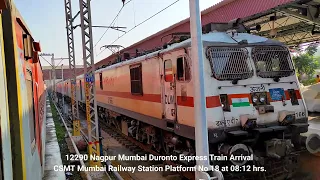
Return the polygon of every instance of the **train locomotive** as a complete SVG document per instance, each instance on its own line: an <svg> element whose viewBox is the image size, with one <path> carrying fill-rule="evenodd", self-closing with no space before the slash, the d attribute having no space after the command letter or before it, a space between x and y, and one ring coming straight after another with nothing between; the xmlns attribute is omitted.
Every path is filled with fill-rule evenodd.
<svg viewBox="0 0 320 180"><path fill-rule="evenodd" d="M234 155L253 155L253 161L239 160L215 162L217 164L232 164L242 168L249 164L264 166L268 174L262 172L264 178L272 179L288 177L295 171L296 166L287 166L287 164L296 164L300 152L306 148L314 154L318 148L312 147L307 143L319 141L319 136L313 135L307 138L300 134L308 131L308 114L306 106L299 89L299 85L290 53L287 47L280 42L248 33L247 29L243 30L243 26L227 23L225 24L210 24L204 27L203 39L204 57L204 84L210 153L229 156ZM193 75L191 54L191 37L179 36L175 42L170 43L159 49L130 58L126 53L126 59L95 71L96 96L99 117L125 134L150 145L153 149L166 155L178 154L195 155L195 133ZM77 99L80 108L85 109L85 88L84 76L77 76ZM66 80L57 84L57 92L70 99L70 80ZM228 171L231 177L236 173ZM214 27L215 31L210 30Z"/></svg>
<svg viewBox="0 0 320 180"><path fill-rule="evenodd" d="M14 1L0 0L0 92L0 106L1 132L0 151L1 156L0 169L0 179L41 180L44 174L45 156L45 147L46 133L45 129L46 117L46 88L44 84L42 70L38 54L41 50L39 43L34 41L30 30L13 2Z"/></svg>

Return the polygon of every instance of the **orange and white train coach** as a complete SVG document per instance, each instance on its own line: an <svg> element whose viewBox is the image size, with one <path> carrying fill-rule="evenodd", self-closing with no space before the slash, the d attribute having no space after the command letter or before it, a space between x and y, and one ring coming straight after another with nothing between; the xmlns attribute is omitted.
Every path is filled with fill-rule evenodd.
<svg viewBox="0 0 320 180"><path fill-rule="evenodd" d="M293 149L300 147L301 133L308 131L308 118L306 106L300 93L298 81L288 48L282 43L266 38L245 33L211 32L203 35L204 59L204 83L209 141L211 152L229 155L240 149L247 153L254 152L256 156L267 158L274 158L288 155L277 151L277 147L285 147L288 142L294 144ZM123 133L153 145L155 149L170 154L174 152L194 154L195 127L194 110L194 84L191 54L191 39L173 44L163 49L109 66L95 71L96 98L100 117L106 117L107 121L119 128ZM83 107L85 100L84 79L82 75L77 77L77 100ZM70 81L60 82L60 94L63 86L67 90L65 95L70 97Z"/></svg>

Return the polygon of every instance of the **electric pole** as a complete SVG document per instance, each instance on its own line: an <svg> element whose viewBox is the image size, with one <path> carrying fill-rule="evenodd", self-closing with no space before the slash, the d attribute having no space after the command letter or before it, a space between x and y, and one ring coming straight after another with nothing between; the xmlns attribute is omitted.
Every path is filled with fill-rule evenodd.
<svg viewBox="0 0 320 180"><path fill-rule="evenodd" d="M38 56L50 56L51 58L51 63L47 61L50 65L52 67L51 72L51 84L52 98L54 102L55 100L55 85L56 81L55 83L56 78L55 74L54 57L54 53L42 53Z"/></svg>
<svg viewBox="0 0 320 180"><path fill-rule="evenodd" d="M67 59L69 58L54 58L54 53L50 54L46 53L42 53L38 56L44 57L45 56L51 56L51 63L44 58L43 58L46 62L50 63L49 64L52 68L51 72L51 76L50 80L51 78L52 88L52 97L55 102L57 101L56 96L56 74L55 70L62 61L62 60ZM60 60L60 61L57 65L56 67L55 64L55 60Z"/></svg>
<svg viewBox="0 0 320 180"><path fill-rule="evenodd" d="M74 36L74 31L77 27L81 27L82 38L82 42L84 69L85 94L86 96L86 115L88 135L89 147L89 156L94 154L98 156L100 155L100 151L99 144L99 130L97 110L97 103L95 97L96 92L94 80L94 74L95 70L94 61L93 48L92 29L93 27L104 28L109 28L120 31L124 32L126 31L119 30L127 27L101 26L92 26L90 0L79 0L80 11L73 17L72 15L71 0L64 0L65 4L66 23L67 33L68 48L69 58L69 67L73 74L71 81L71 91L73 123L74 130L73 136L80 136L80 124L78 106L76 95L76 68L75 59ZM74 21L79 14L80 16L81 25L73 25ZM99 166L102 164L98 161L90 161L90 165L93 166L97 165Z"/></svg>
<svg viewBox="0 0 320 180"><path fill-rule="evenodd" d="M80 136L80 121L79 116L78 105L76 89L76 72L75 55L74 40L74 36L73 29L74 31L73 22L77 15L74 18L72 15L71 0L64 0L65 4L65 8L66 22L67 35L69 63L69 69L70 69L72 73L71 84L71 108L72 112L73 128L73 136Z"/></svg>
<svg viewBox="0 0 320 180"><path fill-rule="evenodd" d="M64 99L64 84L62 84L62 90L61 88L62 96L62 110L63 114L65 114L65 110ZM63 66L63 64L61 64L61 75L62 83L64 81Z"/></svg>
<svg viewBox="0 0 320 180"><path fill-rule="evenodd" d="M208 128L207 126L206 109L205 93L204 84L204 76L203 53L202 30L200 9L199 6L199 0L189 0L190 12L190 22L191 44L191 52L193 64L193 75L195 84L194 85L194 102L195 136L196 152L196 156L207 156L208 158L207 160L198 160L196 165L211 168L209 161ZM196 174L196 179L211 179L210 176L214 176L218 178L218 180L222 180L224 175L219 171L214 171L211 169L209 169L213 171L213 175L209 175L207 172L202 172L197 168Z"/></svg>
<svg viewBox="0 0 320 180"><path fill-rule="evenodd" d="M95 95L96 95L95 81L94 72L95 74L95 69L93 49L92 25L91 16L91 11L90 0L79 0L80 12L81 23L82 43L83 52L84 72L85 83L86 105L86 114L88 134L89 148L89 156L94 155L100 156L99 131L98 119L97 110L97 103ZM101 166L101 161L96 161L90 160L90 166Z"/></svg>

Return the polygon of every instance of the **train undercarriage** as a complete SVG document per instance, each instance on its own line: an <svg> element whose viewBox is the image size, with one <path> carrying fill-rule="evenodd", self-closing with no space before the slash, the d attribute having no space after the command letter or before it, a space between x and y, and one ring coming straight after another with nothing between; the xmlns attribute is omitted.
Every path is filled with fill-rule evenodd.
<svg viewBox="0 0 320 180"><path fill-rule="evenodd" d="M306 151L306 145L309 151L316 151L320 145L320 138L316 135L306 138L299 134L307 131L308 127L305 123L299 123L297 127L293 126L292 128L286 129L277 133L271 133L263 132L263 128L257 131L249 131L249 133L245 138L241 136L232 136L226 135L225 139L219 142L209 144L211 157L211 163L215 169L218 165L221 172L221 167L229 167L224 173L225 179L267 179L278 180L291 179L299 166L299 158L300 154ZM153 150L162 155L171 155L178 156L183 155L189 157L196 155L194 140L188 139L177 135L169 131L164 130L109 110L98 106L98 113L99 119L103 121L110 126L118 130L123 134L149 146ZM186 166L195 166L195 159L188 161L186 159L178 162ZM85 104L78 102L81 110L85 112ZM248 159L235 159L241 155ZM70 98L66 97L66 102L71 103ZM234 159L230 160L231 155Z"/></svg>

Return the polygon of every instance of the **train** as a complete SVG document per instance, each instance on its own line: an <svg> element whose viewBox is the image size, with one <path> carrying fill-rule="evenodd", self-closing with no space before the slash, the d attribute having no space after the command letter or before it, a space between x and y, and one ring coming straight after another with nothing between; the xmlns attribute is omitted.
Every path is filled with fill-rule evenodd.
<svg viewBox="0 0 320 180"><path fill-rule="evenodd" d="M233 165L241 168L249 165L264 166L268 173L262 172L264 178L273 179L289 177L296 171L297 166L287 166L287 164L296 164L300 153L306 149L313 153L317 152L317 147L310 145L310 138L314 142L319 140L319 135L314 135L307 137L300 135L308 131L308 112L303 98L300 91L299 84L288 47L281 42L252 34L242 26L231 22L218 24L211 23L204 27L202 37L203 41L204 85L210 154L223 155L228 157L241 154L254 157L252 161L242 160L219 161L214 163L220 165ZM153 150L165 155L182 154L191 156L195 154L195 121L199 120L194 118L194 78L192 67L194 63L191 57L191 39L185 32L183 36L174 36L173 41L151 51L143 53L138 53L133 57L126 53L119 57L117 62L96 70L94 78L97 105L99 118L120 131L125 135L152 146ZM83 74L76 77L76 99L81 109L85 111L85 80ZM71 80L67 79L57 83L57 93L61 97L71 98ZM232 176L236 172L223 172Z"/></svg>
<svg viewBox="0 0 320 180"><path fill-rule="evenodd" d="M0 178L5 180L14 179L26 180L27 179L38 180L42 179L44 172L45 160L46 120L46 87L44 83L42 68L40 63L38 54L41 50L40 43L35 41L27 24L13 2L14 1L0 0L0 92L0 104L1 134L0 149L1 159Z"/></svg>

